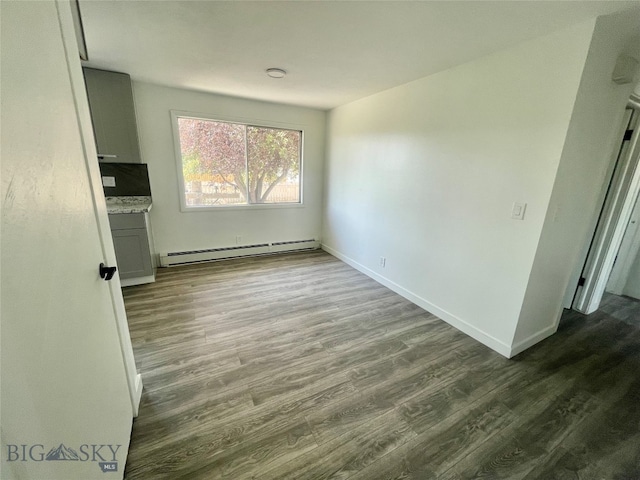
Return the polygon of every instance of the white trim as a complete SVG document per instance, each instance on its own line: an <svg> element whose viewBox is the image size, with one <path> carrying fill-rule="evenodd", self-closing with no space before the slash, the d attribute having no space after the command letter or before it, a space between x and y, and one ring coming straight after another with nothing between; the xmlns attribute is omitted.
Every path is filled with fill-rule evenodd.
<svg viewBox="0 0 640 480"><path fill-rule="evenodd" d="M375 272L345 255L322 243L321 248L328 253L344 262L405 298L415 304L435 315L447 323L488 347L507 358L512 357L512 348L499 340L447 311L435 305L423 298Z"/></svg>
<svg viewBox="0 0 640 480"><path fill-rule="evenodd" d="M120 280L121 287L126 287L144 284L153 283L155 282L155 275L150 275L148 276L123 279Z"/></svg>
<svg viewBox="0 0 640 480"><path fill-rule="evenodd" d="M139 412L139 406L141 401L141 397L143 392L143 386L142 377L140 373L138 373L135 378L135 383L134 392L132 397L133 411L133 418L137 417Z"/></svg>
<svg viewBox="0 0 640 480"><path fill-rule="evenodd" d="M554 322L554 324L547 327L535 333L523 340L513 345L510 350L510 354L508 358L511 358L527 349L548 337L554 334L557 330L558 326L558 322Z"/></svg>
<svg viewBox="0 0 640 480"><path fill-rule="evenodd" d="M263 204L234 204L214 206L190 206L185 209L181 209L181 213L195 213L209 211L244 210L282 209L292 209L303 208L306 206L301 203L265 203Z"/></svg>
<svg viewBox="0 0 640 480"><path fill-rule="evenodd" d="M304 207L304 157L305 135L304 125L262 120L211 114L190 112L175 110L170 110L174 147L174 161L176 166L178 183L178 190L181 213L187 213L221 211L229 209L252 209ZM178 118L186 118L207 120L230 123L300 132L300 148L299 155L300 159L299 178L299 201L286 203L271 203L259 204L253 203L212 206L190 206L186 204L185 185L182 166L182 153L179 138Z"/></svg>
<svg viewBox="0 0 640 480"><path fill-rule="evenodd" d="M84 30L82 22L82 18L80 10L79 1L77 0L71 0L71 10L73 21L74 28L76 36L79 55L81 60L85 61L89 61Z"/></svg>
<svg viewBox="0 0 640 480"><path fill-rule="evenodd" d="M640 190L640 168L637 168L640 154L640 131L637 120L632 120L636 127L627 148L626 142L620 142L623 146L619 153L613 179L594 238L583 273L585 280L584 286L579 287L572 307L581 313L588 314L592 313L598 309L608 281L638 194ZM626 124L620 137L622 139L627 126Z"/></svg>

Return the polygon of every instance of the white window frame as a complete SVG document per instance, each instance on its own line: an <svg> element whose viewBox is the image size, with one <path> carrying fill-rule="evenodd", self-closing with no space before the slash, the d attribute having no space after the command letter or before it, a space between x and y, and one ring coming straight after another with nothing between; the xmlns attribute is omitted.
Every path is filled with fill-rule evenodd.
<svg viewBox="0 0 640 480"><path fill-rule="evenodd" d="M224 115L215 115L174 110L170 110L174 142L174 152L177 174L180 209L182 213L204 212L234 210L300 208L304 207L304 155L305 135L304 126L301 125L228 116ZM301 135L300 154L300 202L280 203L254 203L223 205L199 206L186 204L185 182L183 174L182 155L179 132L178 119L182 118L239 124L250 126L299 131Z"/></svg>

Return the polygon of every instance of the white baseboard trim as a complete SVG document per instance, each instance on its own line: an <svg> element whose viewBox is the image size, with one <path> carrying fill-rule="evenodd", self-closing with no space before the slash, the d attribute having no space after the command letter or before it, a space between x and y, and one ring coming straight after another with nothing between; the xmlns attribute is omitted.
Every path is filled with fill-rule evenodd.
<svg viewBox="0 0 640 480"><path fill-rule="evenodd" d="M141 373L137 373L135 380L135 390L132 394L132 398L133 416L134 418L138 416L139 411L139 407L143 390L143 385Z"/></svg>
<svg viewBox="0 0 640 480"><path fill-rule="evenodd" d="M125 279L121 279L120 283L122 287L126 287L150 283L155 283L155 275L150 275L148 276L140 277Z"/></svg>
<svg viewBox="0 0 640 480"><path fill-rule="evenodd" d="M558 326L558 322L555 322L554 325L551 325L517 343L512 345L509 358L510 358L522 352L541 341L550 336L554 334L557 330Z"/></svg>
<svg viewBox="0 0 640 480"><path fill-rule="evenodd" d="M328 253L373 279L415 304L435 315L447 323L507 358L511 358L512 354L512 347L506 344L492 336L487 334L474 326L446 311L381 275L368 268L345 255L322 243L321 248Z"/></svg>

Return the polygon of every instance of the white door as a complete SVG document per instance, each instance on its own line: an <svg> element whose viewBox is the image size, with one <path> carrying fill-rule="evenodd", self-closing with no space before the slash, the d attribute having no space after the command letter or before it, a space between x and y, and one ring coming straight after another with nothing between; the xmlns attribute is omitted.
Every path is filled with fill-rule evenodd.
<svg viewBox="0 0 640 480"><path fill-rule="evenodd" d="M628 295L626 287L634 266L636 257L640 251L640 196L638 196L628 224L625 231L606 289L607 292L617 295ZM630 280L635 284L633 275Z"/></svg>
<svg viewBox="0 0 640 480"><path fill-rule="evenodd" d="M626 226L629 221L636 198L640 189L640 170L637 166L640 153L640 129L636 128L638 121L638 112L628 108L626 114L624 127L621 132L621 143L615 168L585 265L572 307L576 310L586 314L591 313L598 309L613 267L615 259L620 247Z"/></svg>
<svg viewBox="0 0 640 480"><path fill-rule="evenodd" d="M1 276L1 380L0 403L2 479L122 479L128 447L133 415L126 360L132 352L125 352L110 284L98 276L98 264L111 261L104 255L104 205L97 203L92 187L96 177L90 170L83 113L86 107L77 93L79 66L76 47L70 39L71 13L68 1L50 2L2 2L1 29L2 66L1 73L2 97L1 179L2 183Z"/></svg>

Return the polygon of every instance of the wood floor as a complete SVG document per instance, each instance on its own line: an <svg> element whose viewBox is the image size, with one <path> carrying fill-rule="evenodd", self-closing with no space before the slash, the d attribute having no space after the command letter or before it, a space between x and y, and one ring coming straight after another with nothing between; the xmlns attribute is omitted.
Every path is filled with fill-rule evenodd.
<svg viewBox="0 0 640 480"><path fill-rule="evenodd" d="M599 307L600 310L613 318L637 327L640 328L640 300L626 296L620 296L605 292Z"/></svg>
<svg viewBox="0 0 640 480"><path fill-rule="evenodd" d="M329 255L317 252L218 262L159 270L156 284L125 288L125 298L136 359L145 385L139 417L135 420L125 478L130 479L463 479L640 479L640 329L600 312L585 317L572 311L566 314L557 334L509 361Z"/></svg>

